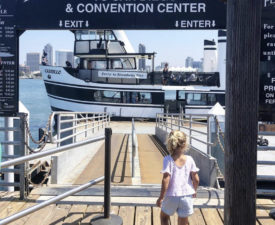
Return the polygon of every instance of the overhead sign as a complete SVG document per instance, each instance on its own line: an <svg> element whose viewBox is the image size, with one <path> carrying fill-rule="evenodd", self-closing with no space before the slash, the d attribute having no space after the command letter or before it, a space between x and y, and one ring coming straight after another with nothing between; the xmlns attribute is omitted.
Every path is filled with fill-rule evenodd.
<svg viewBox="0 0 275 225"><path fill-rule="evenodd" d="M39 0L18 0L16 9L17 19L17 25L19 29L226 29L226 4L221 0L129 0Z"/></svg>
<svg viewBox="0 0 275 225"><path fill-rule="evenodd" d="M138 72L124 71L99 71L98 73L98 77L111 78L116 78L137 79L147 79L147 73Z"/></svg>
<svg viewBox="0 0 275 225"><path fill-rule="evenodd" d="M17 40L15 26L15 1L0 1L0 116L12 116L16 114L18 110L18 79L17 68L18 64L17 59Z"/></svg>
<svg viewBox="0 0 275 225"><path fill-rule="evenodd" d="M275 0L264 0L264 4L262 14L261 42L261 66L260 85L259 110L259 120L264 121L275 121Z"/></svg>

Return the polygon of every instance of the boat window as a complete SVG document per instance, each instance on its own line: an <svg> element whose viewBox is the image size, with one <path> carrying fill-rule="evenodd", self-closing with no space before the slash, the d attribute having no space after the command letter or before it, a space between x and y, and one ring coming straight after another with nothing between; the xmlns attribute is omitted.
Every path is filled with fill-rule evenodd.
<svg viewBox="0 0 275 225"><path fill-rule="evenodd" d="M165 100L176 100L176 91L172 90L169 90L165 91Z"/></svg>
<svg viewBox="0 0 275 225"><path fill-rule="evenodd" d="M185 91L179 91L178 94L178 100L185 100Z"/></svg>
<svg viewBox="0 0 275 225"><path fill-rule="evenodd" d="M141 92L140 95L140 103L145 104L151 104L152 102L152 100L151 93L145 92Z"/></svg>
<svg viewBox="0 0 275 225"><path fill-rule="evenodd" d="M105 31L105 39L108 40L116 40L116 39L112 31Z"/></svg>
<svg viewBox="0 0 275 225"><path fill-rule="evenodd" d="M122 58L121 61L122 59L123 68L126 69L135 69L136 67L135 62L135 58Z"/></svg>
<svg viewBox="0 0 275 225"><path fill-rule="evenodd" d="M192 105L207 105L207 94L205 93L188 93L187 96L187 104Z"/></svg>
<svg viewBox="0 0 275 225"><path fill-rule="evenodd" d="M84 31L76 31L76 40L92 40L96 39L96 33L95 31L91 31L88 30Z"/></svg>
<svg viewBox="0 0 275 225"><path fill-rule="evenodd" d="M111 60L111 68L114 69L122 69L123 67L122 63L120 59L115 59Z"/></svg>
<svg viewBox="0 0 275 225"><path fill-rule="evenodd" d="M104 60L100 60L96 61L92 60L84 60L84 68L87 69L106 69L107 67L107 62Z"/></svg>
<svg viewBox="0 0 275 225"><path fill-rule="evenodd" d="M210 94L209 92L208 97L208 104L211 105L215 105L217 101L216 98L216 94L212 94L214 93Z"/></svg>
<svg viewBox="0 0 275 225"><path fill-rule="evenodd" d="M223 107L225 104L225 94L224 93L222 94L216 94L217 103L218 101Z"/></svg>
<svg viewBox="0 0 275 225"><path fill-rule="evenodd" d="M120 103L121 101L121 92L117 91L95 91L94 93L94 97L95 101L102 102L103 102Z"/></svg>
<svg viewBox="0 0 275 225"><path fill-rule="evenodd" d="M123 92L123 103L127 103L140 104L152 104L152 98L151 93L147 92Z"/></svg>

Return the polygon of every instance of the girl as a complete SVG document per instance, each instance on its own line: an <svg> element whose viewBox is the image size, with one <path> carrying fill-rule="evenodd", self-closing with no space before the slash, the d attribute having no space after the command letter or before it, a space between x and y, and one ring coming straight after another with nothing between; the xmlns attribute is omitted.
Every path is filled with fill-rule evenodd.
<svg viewBox="0 0 275 225"><path fill-rule="evenodd" d="M161 220L161 225L167 225L171 215L173 215L177 210L178 216L178 225L188 225L188 218L193 212L193 197L196 197L196 192L199 182L199 178L197 173L199 170L196 166L194 161L192 157L184 154L187 148L187 140L186 136L183 132L179 131L172 131L169 135L167 146L168 150L171 154L164 158L163 165L163 170L160 172L164 174L163 175L161 191L159 199L157 201L157 206L161 208L161 212L160 216Z"/></svg>

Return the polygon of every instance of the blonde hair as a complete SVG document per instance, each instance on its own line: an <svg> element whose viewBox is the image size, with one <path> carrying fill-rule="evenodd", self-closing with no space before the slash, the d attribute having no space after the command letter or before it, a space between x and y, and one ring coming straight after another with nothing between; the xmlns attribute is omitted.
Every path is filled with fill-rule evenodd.
<svg viewBox="0 0 275 225"><path fill-rule="evenodd" d="M169 152L171 155L176 151L181 149L182 151L183 149L185 153L187 150L187 138L185 133L181 131L175 130L177 131L171 131L168 138L167 144L167 148Z"/></svg>

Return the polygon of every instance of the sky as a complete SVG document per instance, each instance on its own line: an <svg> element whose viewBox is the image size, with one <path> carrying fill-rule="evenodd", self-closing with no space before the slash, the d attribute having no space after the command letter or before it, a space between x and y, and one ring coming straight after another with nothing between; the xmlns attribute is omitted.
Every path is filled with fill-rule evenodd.
<svg viewBox="0 0 275 225"><path fill-rule="evenodd" d="M168 30L146 31L141 30L137 31L127 30L129 31L125 31L136 52L138 52L138 45L141 43L146 46L146 52L155 52L157 53L155 61L155 65L158 66L162 62L168 62L170 66L185 66L185 60L188 56L192 57L196 61L200 60L203 56L203 41L206 39L210 40L215 39L217 42L217 30L206 31L200 30L185 30L181 31L177 30L167 31ZM53 46L54 53L57 50L73 50L74 42L74 35L69 31L26 31L20 38L20 64L25 64L26 58L26 53L31 52L37 52L41 53L45 45L49 43Z"/></svg>

